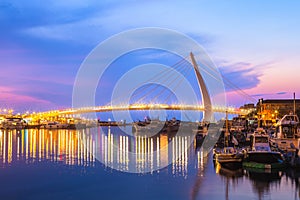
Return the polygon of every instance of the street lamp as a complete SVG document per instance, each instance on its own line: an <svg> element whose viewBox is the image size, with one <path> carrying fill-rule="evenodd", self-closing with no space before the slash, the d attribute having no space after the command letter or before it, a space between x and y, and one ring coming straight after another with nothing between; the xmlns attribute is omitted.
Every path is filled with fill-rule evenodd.
<svg viewBox="0 0 300 200"><path fill-rule="evenodd" d="M278 114L278 110L275 110L275 118L277 119Z"/></svg>

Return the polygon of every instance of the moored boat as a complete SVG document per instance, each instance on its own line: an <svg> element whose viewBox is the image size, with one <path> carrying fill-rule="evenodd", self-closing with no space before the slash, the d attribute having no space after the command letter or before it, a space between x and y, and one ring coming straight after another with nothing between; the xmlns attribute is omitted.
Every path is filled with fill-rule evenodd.
<svg viewBox="0 0 300 200"><path fill-rule="evenodd" d="M285 161L283 156L280 152L274 151L272 151L269 142L269 136L265 134L259 134L257 133L253 135L253 139L251 147L251 149L247 151L246 156L243 162L243 166L245 167L254 168L261 168L270 169L281 168L285 167Z"/></svg>
<svg viewBox="0 0 300 200"><path fill-rule="evenodd" d="M215 161L219 163L221 165L227 167L232 167L235 165L240 166L242 163L244 155L243 153L238 151L233 147L229 147L228 145L229 141L228 140L229 136L228 125L228 114L226 111L226 124L224 136L224 148L218 149L215 148L213 152L214 152L214 157Z"/></svg>
<svg viewBox="0 0 300 200"><path fill-rule="evenodd" d="M40 128L51 129L64 129L68 128L68 124L63 124L56 122L48 122L46 123L41 125Z"/></svg>
<svg viewBox="0 0 300 200"><path fill-rule="evenodd" d="M290 138L296 138L300 137L299 119L297 115L286 115L280 119L276 125L278 130L275 135L277 139Z"/></svg>
<svg viewBox="0 0 300 200"><path fill-rule="evenodd" d="M240 165L241 165L243 160L244 154L233 147L224 147L224 148L219 150L215 149L214 150L214 157L215 161L219 163L220 165L225 166L230 164L231 165L235 165L233 164Z"/></svg>
<svg viewBox="0 0 300 200"><path fill-rule="evenodd" d="M300 165L300 159L298 154L299 150L300 143L299 142L300 133L299 124L299 119L297 115L289 114L290 115L285 115L277 122L276 126L276 130L277 130L274 135L274 138L271 139L271 145L274 149L278 149L284 156L289 165L293 167L297 167L297 169Z"/></svg>
<svg viewBox="0 0 300 200"><path fill-rule="evenodd" d="M0 128L7 129L21 129L25 128L26 124L26 123L22 118L16 117L8 117L1 120Z"/></svg>

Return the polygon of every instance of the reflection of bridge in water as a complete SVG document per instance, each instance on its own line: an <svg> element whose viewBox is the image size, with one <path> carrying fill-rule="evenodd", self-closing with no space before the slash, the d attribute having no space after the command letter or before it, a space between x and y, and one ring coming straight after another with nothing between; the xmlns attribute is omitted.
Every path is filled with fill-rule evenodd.
<svg viewBox="0 0 300 200"><path fill-rule="evenodd" d="M236 171L233 172L225 171L217 167L215 172L212 168L212 157L205 157L202 151L195 151L193 147L183 152L180 157L178 155L190 141L189 136L179 136L164 134L149 138L142 136L134 137L121 133L117 127L103 129L97 128L77 130L44 130L33 129L17 131L15 130L0 130L0 168L7 168L20 165L20 163L24 163L29 166L47 162L46 163L69 166L76 166L100 169L107 167L97 162L96 156L102 159L103 163L125 172L128 168L130 163L134 164L138 172L142 173L149 167L157 165L161 166L170 161L169 169L164 171L177 177L190 178L194 183L190 194L192 199L197 199L203 195L207 195L207 189L217 188L221 190L217 192L216 196L223 199L225 195L230 197L236 193L242 195L249 191L248 185L252 186L253 198L264 197L276 195L277 188L283 193L287 189L285 185L289 185L294 193L290 193L291 197L295 195L295 199L299 199L299 173L295 171L296 174L286 174L289 172L278 172L274 178L271 174L260 173L256 174L246 173L243 169L240 174L236 175ZM135 153L136 157L129 157L131 151ZM168 151L161 151L165 146ZM159 171L153 171L153 173L163 173ZM284 176L287 178L280 178ZM194 175L196 175L196 181Z"/></svg>
<svg viewBox="0 0 300 200"><path fill-rule="evenodd" d="M36 163L40 162L49 161L66 165L83 166L95 166L98 158L105 165L125 172L129 170L131 164L135 166L137 172L141 173L150 171L153 172L161 167L166 167L170 162L172 166L172 173L181 176L187 176L188 166L189 162L195 162L189 158L194 152L194 146L188 147L193 142L194 138L188 135L184 136L179 136L167 134L160 134L155 137L138 136L134 137L124 134L116 127L102 129L96 128L76 130L46 130L42 129L16 130L0 130L0 166L6 167L16 162ZM198 167L201 168L202 159L199 154L199 162ZM129 156L132 152L135 156Z"/></svg>

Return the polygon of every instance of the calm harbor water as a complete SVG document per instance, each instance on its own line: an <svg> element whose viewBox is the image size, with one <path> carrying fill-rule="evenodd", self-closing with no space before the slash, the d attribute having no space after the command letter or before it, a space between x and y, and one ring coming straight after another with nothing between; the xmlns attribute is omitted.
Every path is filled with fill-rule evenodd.
<svg viewBox="0 0 300 200"><path fill-rule="evenodd" d="M125 134L117 127L105 127L80 130L40 130L36 129L24 130L0 130L0 191L1 199L147 199L229 199L300 199L300 187L299 183L300 171L290 170L271 172L250 171L242 169L232 171L213 164L211 155L204 157L203 152L195 149L193 143L187 151L183 151L192 141L190 136L181 136L161 134L156 137L147 138L143 137L131 137ZM131 173L133 168L140 173ZM122 127L127 130L132 127ZM134 156L130 154L134 151Z"/></svg>

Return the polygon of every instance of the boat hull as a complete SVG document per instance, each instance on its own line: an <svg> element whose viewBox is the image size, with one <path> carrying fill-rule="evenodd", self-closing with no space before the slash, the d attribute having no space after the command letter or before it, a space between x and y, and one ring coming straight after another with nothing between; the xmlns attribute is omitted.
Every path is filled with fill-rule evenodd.
<svg viewBox="0 0 300 200"><path fill-rule="evenodd" d="M241 156L233 155L216 155L216 161L220 163L220 164L233 163L241 163L243 160Z"/></svg>
<svg viewBox="0 0 300 200"><path fill-rule="evenodd" d="M243 163L243 167L253 168L268 169L274 169L283 168L287 165L286 164L283 157L281 153L277 152L271 152L265 151L267 152L248 152L246 158Z"/></svg>
<svg viewBox="0 0 300 200"><path fill-rule="evenodd" d="M243 167L248 168L264 169L281 169L285 167L286 165L283 163L275 163L267 164L263 163L249 162L243 162Z"/></svg>

